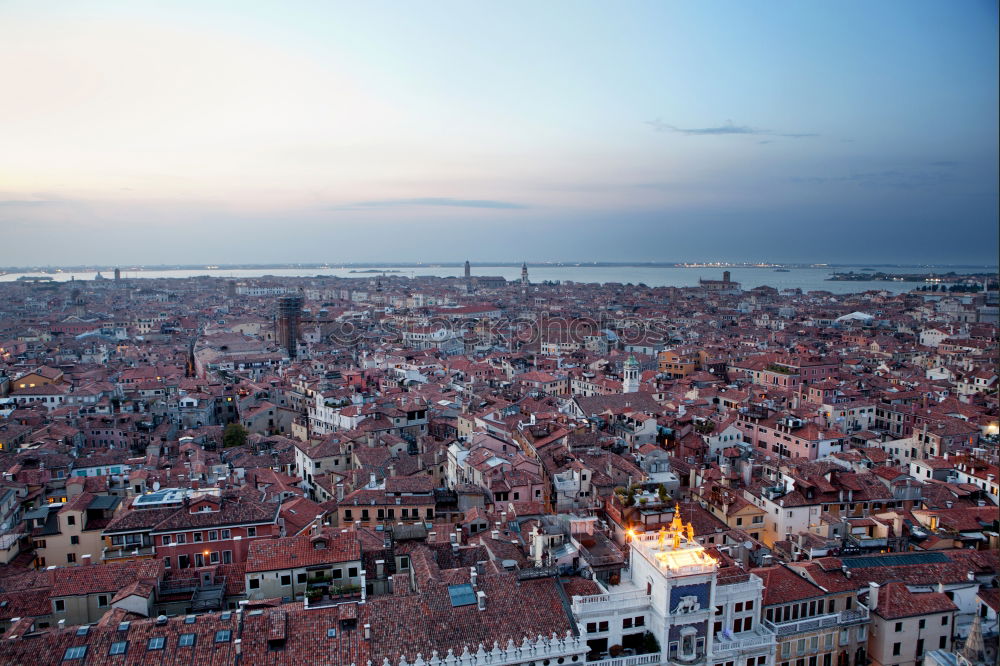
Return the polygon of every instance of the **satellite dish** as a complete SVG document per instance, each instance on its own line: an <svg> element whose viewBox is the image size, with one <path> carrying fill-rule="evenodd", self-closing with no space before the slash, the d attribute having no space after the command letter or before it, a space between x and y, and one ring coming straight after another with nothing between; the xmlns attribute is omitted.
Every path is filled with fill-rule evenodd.
<svg viewBox="0 0 1000 666"><path fill-rule="evenodd" d="M753 547L753 541L749 540L748 540L743 543L743 547L748 550L751 550Z"/></svg>
<svg viewBox="0 0 1000 666"><path fill-rule="evenodd" d="M159 481L154 481L152 485L152 487L154 491L158 491L160 489L160 485Z"/></svg>

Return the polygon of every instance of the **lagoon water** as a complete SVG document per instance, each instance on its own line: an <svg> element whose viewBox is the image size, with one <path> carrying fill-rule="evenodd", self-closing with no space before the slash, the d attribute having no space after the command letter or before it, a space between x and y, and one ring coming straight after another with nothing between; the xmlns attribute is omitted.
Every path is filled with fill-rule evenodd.
<svg viewBox="0 0 1000 666"><path fill-rule="evenodd" d="M569 281L585 283L602 283L613 282L677 287L696 286L700 278L721 279L723 270L729 270L733 281L739 282L745 290L764 285L779 289L800 288L805 291L824 290L836 293L852 293L875 289L901 294L916 287L921 283L886 281L830 281L826 279L835 270L830 268L792 268L785 272L777 272L772 268L661 267L641 266L538 265L528 267L531 282L552 281ZM371 279L381 273L352 271L386 270L387 274L407 277L426 276L462 276L463 267L441 267L430 264L421 267L388 265L375 268L316 268L142 270L122 269L122 278L184 278L203 276L237 279L264 277L300 277L323 276L362 279ZM13 273L0 276L0 281L13 281L22 276L46 276L58 281L93 280L95 272L56 273ZM472 275L502 276L508 280L520 279L520 266L472 265ZM871 267L883 273L931 273L932 269ZM945 269L935 269L939 272L973 273L982 272L988 269ZM860 265L855 267L838 266L835 271L844 272L869 267Z"/></svg>

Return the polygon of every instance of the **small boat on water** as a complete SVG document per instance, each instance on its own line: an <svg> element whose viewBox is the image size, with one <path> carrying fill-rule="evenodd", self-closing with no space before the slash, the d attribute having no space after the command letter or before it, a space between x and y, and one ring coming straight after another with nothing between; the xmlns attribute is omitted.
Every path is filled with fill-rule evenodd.
<svg viewBox="0 0 1000 666"><path fill-rule="evenodd" d="M776 267L775 272L790 272L790 270L788 269L781 268L777 268Z"/></svg>

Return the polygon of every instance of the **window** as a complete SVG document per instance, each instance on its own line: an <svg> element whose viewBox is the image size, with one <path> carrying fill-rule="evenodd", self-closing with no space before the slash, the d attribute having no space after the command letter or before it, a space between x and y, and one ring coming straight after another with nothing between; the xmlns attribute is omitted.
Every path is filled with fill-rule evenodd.
<svg viewBox="0 0 1000 666"><path fill-rule="evenodd" d="M199 543L203 541L203 533L201 532L194 532L193 535L193 542L195 543Z"/></svg>
<svg viewBox="0 0 1000 666"><path fill-rule="evenodd" d="M221 532L221 538L224 539L230 539L231 537L231 530L229 529L222 529Z"/></svg>
<svg viewBox="0 0 1000 666"><path fill-rule="evenodd" d="M209 560L211 564L218 564L220 560L219 551L211 551Z"/></svg>
<svg viewBox="0 0 1000 666"><path fill-rule="evenodd" d="M609 629L609 623L606 621L600 621L599 624L599 631L602 632L607 632Z"/></svg>
<svg viewBox="0 0 1000 666"><path fill-rule="evenodd" d="M164 562L164 567L168 569L171 568L170 557L168 556L163 558Z"/></svg>
<svg viewBox="0 0 1000 666"><path fill-rule="evenodd" d="M903 627L903 623L898 621L895 625L894 631L898 633L899 632L901 632Z"/></svg>
<svg viewBox="0 0 1000 666"><path fill-rule="evenodd" d="M256 527L248 527L247 530L247 537L255 537L257 536L256 531Z"/></svg>
<svg viewBox="0 0 1000 666"><path fill-rule="evenodd" d="M54 602L54 606L55 612L65 612L65 601L61 599L56 599Z"/></svg>
<svg viewBox="0 0 1000 666"><path fill-rule="evenodd" d="M924 648L924 639L917 639L916 648L916 655L918 658L923 656Z"/></svg>
<svg viewBox="0 0 1000 666"><path fill-rule="evenodd" d="M195 645L196 633L184 633L179 638L178 647L186 647Z"/></svg>
<svg viewBox="0 0 1000 666"><path fill-rule="evenodd" d="M128 641L116 641L111 644L109 651L109 656L121 655L125 654L127 649Z"/></svg>
<svg viewBox="0 0 1000 666"><path fill-rule="evenodd" d="M356 567L350 567L348 571L348 576L353 578L358 576L358 568Z"/></svg>
<svg viewBox="0 0 1000 666"><path fill-rule="evenodd" d="M892 655L895 656L899 656L901 653L901 643L898 642L893 644L893 648Z"/></svg>
<svg viewBox="0 0 1000 666"><path fill-rule="evenodd" d="M76 535L72 535L70 538L70 543L73 545L77 545L80 543L79 538L80 537Z"/></svg>
<svg viewBox="0 0 1000 666"><path fill-rule="evenodd" d="M942 635L939 639L939 649L945 649L946 647L947 637Z"/></svg>
<svg viewBox="0 0 1000 666"><path fill-rule="evenodd" d="M165 545L170 545L171 541L171 536L169 535L163 535L161 539L162 543L162 545L167 546Z"/></svg>
<svg viewBox="0 0 1000 666"><path fill-rule="evenodd" d="M920 629L924 629L926 625L926 620L924 619L920 619L918 624L918 628Z"/></svg>
<svg viewBox="0 0 1000 666"><path fill-rule="evenodd" d="M67 515L67 523L69 526L73 526L76 524L75 517L76 516L71 515Z"/></svg>
<svg viewBox="0 0 1000 666"><path fill-rule="evenodd" d="M226 550L222 552L222 564L232 564L232 551Z"/></svg>
<svg viewBox="0 0 1000 666"><path fill-rule="evenodd" d="M633 619L631 618L624 618L622 622L622 625L624 629L632 628L633 624Z"/></svg>
<svg viewBox="0 0 1000 666"><path fill-rule="evenodd" d="M297 573L297 578L296 582L301 584L302 583L306 583L307 581L307 575L304 573L299 573L298 575Z"/></svg>
<svg viewBox="0 0 1000 666"><path fill-rule="evenodd" d="M108 595L98 595L97 605L102 608L108 606Z"/></svg>
<svg viewBox="0 0 1000 666"><path fill-rule="evenodd" d="M586 624L587 628L587 632L590 633L596 633L597 631L597 623L595 622L590 622Z"/></svg>
<svg viewBox="0 0 1000 666"><path fill-rule="evenodd" d="M640 627L644 626L644 616L640 616L635 618L635 620L634 624L636 627Z"/></svg>
<svg viewBox="0 0 1000 666"><path fill-rule="evenodd" d="M217 643L222 643L229 642L231 637L231 630L220 630L216 632L214 642Z"/></svg>
<svg viewBox="0 0 1000 666"><path fill-rule="evenodd" d="M76 561L76 557L75 553L70 553L68 554L67 555L67 563L75 563Z"/></svg>
<svg viewBox="0 0 1000 666"><path fill-rule="evenodd" d="M260 587L260 579L256 578L253 578L249 579L249 588L252 589L259 589Z"/></svg>
<svg viewBox="0 0 1000 666"><path fill-rule="evenodd" d="M147 646L147 650L159 650L164 648L165 642L165 637L153 637L149 639Z"/></svg>
<svg viewBox="0 0 1000 666"><path fill-rule="evenodd" d="M284 574L280 576L280 586L291 586L291 574Z"/></svg>
<svg viewBox="0 0 1000 666"><path fill-rule="evenodd" d="M941 619L941 626L946 626L948 623L948 616L943 616Z"/></svg>
<svg viewBox="0 0 1000 666"><path fill-rule="evenodd" d="M63 661L78 659L82 659L86 655L87 645L80 646L68 647L64 653Z"/></svg>
<svg viewBox="0 0 1000 666"><path fill-rule="evenodd" d="M210 541L214 541L218 540L218 531L216 530L212 530L208 531L208 540Z"/></svg>

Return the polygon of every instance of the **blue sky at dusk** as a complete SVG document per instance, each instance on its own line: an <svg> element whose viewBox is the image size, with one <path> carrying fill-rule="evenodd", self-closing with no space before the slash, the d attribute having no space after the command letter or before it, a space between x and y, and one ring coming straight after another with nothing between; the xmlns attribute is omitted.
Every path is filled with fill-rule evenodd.
<svg viewBox="0 0 1000 666"><path fill-rule="evenodd" d="M497 260L662 260L996 263L998 237L998 22L996 2L475 2L108 2L27 0L0 3L0 265L115 263Z"/></svg>

